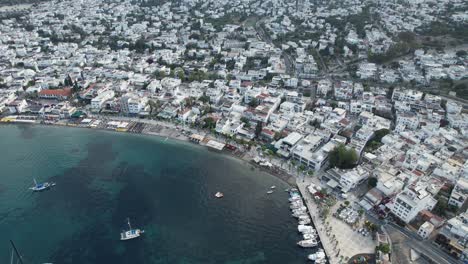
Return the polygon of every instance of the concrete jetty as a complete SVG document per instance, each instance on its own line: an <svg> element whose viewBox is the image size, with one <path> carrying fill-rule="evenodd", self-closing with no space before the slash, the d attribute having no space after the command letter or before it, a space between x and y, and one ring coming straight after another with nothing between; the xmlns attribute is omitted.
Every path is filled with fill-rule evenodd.
<svg viewBox="0 0 468 264"><path fill-rule="evenodd" d="M313 199L312 195L308 192L307 187L307 183L298 180L297 185L300 192L305 201L305 205L307 206L311 219L313 222L321 241L324 250L328 258L330 264L339 263L339 259L336 256L335 248L334 244L331 240L327 233L326 227L322 219L318 215L319 210Z"/></svg>

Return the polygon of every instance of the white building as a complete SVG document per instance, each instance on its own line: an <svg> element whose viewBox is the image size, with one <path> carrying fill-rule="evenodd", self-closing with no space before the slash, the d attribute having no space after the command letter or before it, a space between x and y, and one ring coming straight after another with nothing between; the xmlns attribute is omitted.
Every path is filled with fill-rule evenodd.
<svg viewBox="0 0 468 264"><path fill-rule="evenodd" d="M105 102L113 98L115 94L113 90L108 90L110 89L103 91L96 96L96 97L91 100L91 106L92 110L97 111L99 111L103 106Z"/></svg>
<svg viewBox="0 0 468 264"><path fill-rule="evenodd" d="M413 130L417 129L419 126L419 119L417 115L411 112L408 112L404 113L398 113L397 116L397 120L396 125L399 126L405 127L405 128Z"/></svg>
<svg viewBox="0 0 468 264"><path fill-rule="evenodd" d="M434 225L429 222L426 221L424 224L422 224L418 230L418 234L422 239L426 239L430 236L434 229Z"/></svg>
<svg viewBox="0 0 468 264"><path fill-rule="evenodd" d="M343 174L342 174L339 182L343 192L345 193L348 192L356 187L364 181L370 176L369 172L361 167L357 167L355 168L347 171Z"/></svg>
<svg viewBox="0 0 468 264"><path fill-rule="evenodd" d="M320 80L317 85L317 90L316 92L318 96L322 96L322 97L327 95L332 89L332 84L330 80L324 79L325 80Z"/></svg>
<svg viewBox="0 0 468 264"><path fill-rule="evenodd" d="M28 105L25 99L17 99L19 100L15 100L5 105L8 107L10 113L13 114L19 114L23 112L24 112Z"/></svg>
<svg viewBox="0 0 468 264"><path fill-rule="evenodd" d="M421 100L423 96L423 92L412 90L407 90L395 89L393 92L392 96L392 100L395 101L408 101L413 102Z"/></svg>
<svg viewBox="0 0 468 264"><path fill-rule="evenodd" d="M392 213L406 223L408 223L416 217L419 212L425 209L429 211L433 209L437 202L430 193L426 191L424 187L420 186L408 188L399 193L395 198L393 204L389 206Z"/></svg>
<svg viewBox="0 0 468 264"><path fill-rule="evenodd" d="M278 150L278 154L279 154L285 157L289 157L296 146L303 137L304 136L296 132L292 132L294 133L291 133L286 137L278 141L275 145L275 146Z"/></svg>
<svg viewBox="0 0 468 264"><path fill-rule="evenodd" d="M457 255L461 257L461 259L467 259L468 229L468 212L465 212L457 216L448 220L445 226L441 229L440 234L446 237L449 241L448 245L450 246L452 254Z"/></svg>
<svg viewBox="0 0 468 264"><path fill-rule="evenodd" d="M461 208L465 202L468 196L468 179L462 178L460 178L457 182L455 186L452 191L448 204L451 205Z"/></svg>
<svg viewBox="0 0 468 264"><path fill-rule="evenodd" d="M148 99L145 97L141 98L137 97L139 98L129 98L127 102L128 106L128 113L131 114L137 114L144 110L148 102Z"/></svg>

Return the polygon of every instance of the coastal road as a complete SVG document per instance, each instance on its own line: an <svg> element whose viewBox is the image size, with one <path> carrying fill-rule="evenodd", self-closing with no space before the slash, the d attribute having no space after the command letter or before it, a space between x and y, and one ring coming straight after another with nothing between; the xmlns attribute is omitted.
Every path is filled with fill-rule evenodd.
<svg viewBox="0 0 468 264"><path fill-rule="evenodd" d="M422 240L414 233L393 223L388 223L385 227L389 234L394 245L401 249L405 249L409 250L411 248L430 259L436 263L445 264L462 264L463 262L455 259L436 246L430 241ZM396 262L399 263L408 263L404 259ZM403 252L398 252L403 254ZM398 256L399 254L395 254Z"/></svg>
<svg viewBox="0 0 468 264"><path fill-rule="evenodd" d="M255 27L254 27L260 39L272 45L272 46L276 46L273 42L271 38L267 33L261 24L265 21L264 20L263 18L255 23ZM285 64L287 73L293 75L294 73L294 61L292 57L287 53L283 51L282 52L282 56L284 59Z"/></svg>

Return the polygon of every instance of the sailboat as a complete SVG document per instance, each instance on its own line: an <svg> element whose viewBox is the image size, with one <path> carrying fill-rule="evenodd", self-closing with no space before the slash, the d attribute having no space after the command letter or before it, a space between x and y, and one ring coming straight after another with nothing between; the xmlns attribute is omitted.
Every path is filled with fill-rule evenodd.
<svg viewBox="0 0 468 264"><path fill-rule="evenodd" d="M35 192L43 191L49 189L51 187L56 185L56 184L52 182L52 183L47 182L41 183L37 183L36 179L33 179L35 185L29 188L30 189Z"/></svg>
<svg viewBox="0 0 468 264"><path fill-rule="evenodd" d="M12 250L10 264L13 264L15 260L15 254L17 258L16 264L17 263L24 264L23 259L23 258L20 254L18 250L12 240L10 240L11 246L12 246ZM53 264L51 263L42 263L45 264Z"/></svg>
<svg viewBox="0 0 468 264"><path fill-rule="evenodd" d="M123 240L128 240L140 237L140 235L144 233L144 230L136 229L132 229L129 219L128 217L127 219L128 225L130 230L121 232L121 236L120 240L125 241Z"/></svg>

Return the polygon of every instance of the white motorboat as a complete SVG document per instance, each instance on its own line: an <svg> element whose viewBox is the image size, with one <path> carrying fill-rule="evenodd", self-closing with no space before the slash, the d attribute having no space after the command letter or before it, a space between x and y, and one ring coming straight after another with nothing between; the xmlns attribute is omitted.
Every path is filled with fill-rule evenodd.
<svg viewBox="0 0 468 264"><path fill-rule="evenodd" d="M305 233L313 233L317 231L311 226L305 225L300 225L299 224L298 229L299 232L304 234Z"/></svg>
<svg viewBox="0 0 468 264"><path fill-rule="evenodd" d="M300 246L306 248L316 247L318 244L319 243L315 240L311 239L307 240L302 240L297 243Z"/></svg>
<svg viewBox="0 0 468 264"><path fill-rule="evenodd" d="M288 199L290 202L300 201L303 200L299 197L292 197Z"/></svg>
<svg viewBox="0 0 468 264"><path fill-rule="evenodd" d="M310 220L310 217L306 214L302 215L301 214L298 218L300 219L298 220Z"/></svg>
<svg viewBox="0 0 468 264"><path fill-rule="evenodd" d="M307 213L307 208L301 207L303 208L297 208L292 210L292 212L300 215L306 215Z"/></svg>
<svg viewBox="0 0 468 264"><path fill-rule="evenodd" d="M309 219L305 220L303 220L299 221L299 224L304 225L306 225L311 223L311 220Z"/></svg>
<svg viewBox="0 0 468 264"><path fill-rule="evenodd" d="M308 230L304 230L304 231L300 233L305 234L311 234L316 235L316 230L314 229L306 229Z"/></svg>
<svg viewBox="0 0 468 264"><path fill-rule="evenodd" d="M304 240L312 240L310 239L316 240L317 237L316 234L310 233L304 233L303 236Z"/></svg>
<svg viewBox="0 0 468 264"><path fill-rule="evenodd" d="M293 217L298 218L301 216L307 215L306 214L306 212L294 212L292 215Z"/></svg>
<svg viewBox="0 0 468 264"><path fill-rule="evenodd" d="M308 255L308 259L314 261L316 262L314 263L324 263L325 259L326 261L326 256L323 249L319 249L317 252L312 254Z"/></svg>
<svg viewBox="0 0 468 264"><path fill-rule="evenodd" d="M291 194L290 192L290 199L302 199L302 198L299 194L295 193L293 193Z"/></svg>
<svg viewBox="0 0 468 264"><path fill-rule="evenodd" d="M303 203L293 203L290 205L290 209L292 210L300 208L306 208Z"/></svg>
<svg viewBox="0 0 468 264"><path fill-rule="evenodd" d="M304 206L304 202L303 204L302 200L296 200L298 201L294 201L290 202L290 206L295 207L300 206Z"/></svg>
<svg viewBox="0 0 468 264"><path fill-rule="evenodd" d="M121 232L121 236L120 240L128 240L140 237L144 232L144 230L138 229L132 229L129 219L127 219L128 224L129 228L129 230Z"/></svg>
<svg viewBox="0 0 468 264"><path fill-rule="evenodd" d="M318 232L314 229L311 229L307 230L301 233L304 235L305 234L313 235L317 236L316 239L318 239L317 233Z"/></svg>
<svg viewBox="0 0 468 264"><path fill-rule="evenodd" d="M224 197L224 194L220 192L217 192L215 195L216 198L220 198Z"/></svg>
<svg viewBox="0 0 468 264"><path fill-rule="evenodd" d="M267 191L267 194L272 194L273 192L273 190L269 190L271 191Z"/></svg>
<svg viewBox="0 0 468 264"><path fill-rule="evenodd" d="M274 189L276 188L276 186L272 186L269 188Z"/></svg>
<svg viewBox="0 0 468 264"><path fill-rule="evenodd" d="M34 186L30 187L29 189L35 192L38 192L46 190L56 185L56 184L52 182L52 183L47 182L41 183L37 183L36 179L32 179L34 180Z"/></svg>
<svg viewBox="0 0 468 264"><path fill-rule="evenodd" d="M313 229L313 227L308 225L298 225L298 231L301 232L308 230Z"/></svg>

